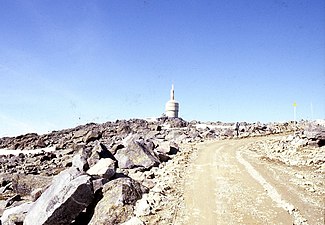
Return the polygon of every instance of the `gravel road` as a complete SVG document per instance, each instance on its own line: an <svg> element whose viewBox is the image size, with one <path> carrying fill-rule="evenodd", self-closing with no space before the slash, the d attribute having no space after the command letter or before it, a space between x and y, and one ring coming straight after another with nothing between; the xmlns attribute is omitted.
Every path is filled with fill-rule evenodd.
<svg viewBox="0 0 325 225"><path fill-rule="evenodd" d="M302 173L307 174L303 178L307 177L313 173L312 169L295 167L290 167L286 165L271 161L263 160L261 156L250 150L248 146L256 141L267 140L271 138L281 138L279 137L263 137L261 138L255 138L206 142L197 145L198 155L190 167L185 180L184 195L185 208L182 209L182 217L177 219L177 224L325 224L324 215L324 197L309 191L300 183L296 182L298 173ZM318 176L311 176L316 179L308 182L316 182ZM321 181L323 186L325 181Z"/></svg>

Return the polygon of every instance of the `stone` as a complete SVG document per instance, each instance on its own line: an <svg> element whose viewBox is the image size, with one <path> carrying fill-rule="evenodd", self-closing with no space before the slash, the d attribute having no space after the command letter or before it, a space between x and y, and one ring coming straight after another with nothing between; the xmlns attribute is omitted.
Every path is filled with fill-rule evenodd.
<svg viewBox="0 0 325 225"><path fill-rule="evenodd" d="M295 145L298 147L300 146L303 147L307 145L308 141L307 139L299 139L296 143Z"/></svg>
<svg viewBox="0 0 325 225"><path fill-rule="evenodd" d="M91 155L87 160L89 167L91 167L97 163L100 159L100 157L99 152L95 151L94 150L91 154Z"/></svg>
<svg viewBox="0 0 325 225"><path fill-rule="evenodd" d="M295 176L299 179L303 179L306 178L302 175L298 173L296 173Z"/></svg>
<svg viewBox="0 0 325 225"><path fill-rule="evenodd" d="M114 159L114 158L113 154L109 151L108 150L105 145L104 145L98 141L93 148L92 151L91 155L87 160L90 167L97 163L101 158L109 158Z"/></svg>
<svg viewBox="0 0 325 225"><path fill-rule="evenodd" d="M86 171L90 168L89 167L87 160L85 156L79 153L75 155L72 160L72 166L76 167L77 168L81 171Z"/></svg>
<svg viewBox="0 0 325 225"><path fill-rule="evenodd" d="M9 184L10 182L11 184L11 180L6 177L1 177L0 180L0 186L3 187Z"/></svg>
<svg viewBox="0 0 325 225"><path fill-rule="evenodd" d="M84 150L85 146L85 144L83 143L78 143L76 144L72 144L71 149L71 150L70 154L74 152L82 152ZM69 154L69 152L65 153L68 154Z"/></svg>
<svg viewBox="0 0 325 225"><path fill-rule="evenodd" d="M140 216L145 216L150 214L151 212L151 208L149 204L149 201L146 199L148 198L148 194L144 194L140 200L138 201L137 202L134 209L134 214L139 217Z"/></svg>
<svg viewBox="0 0 325 225"><path fill-rule="evenodd" d="M7 207L11 206L14 202L19 201L21 201L21 196L18 194L15 195L7 200L6 207Z"/></svg>
<svg viewBox="0 0 325 225"><path fill-rule="evenodd" d="M132 218L125 222L120 225L144 225L144 222L142 221L137 217L132 217Z"/></svg>
<svg viewBox="0 0 325 225"><path fill-rule="evenodd" d="M4 200L0 200L0 215L2 215L6 207L5 208L6 204L6 201ZM0 220L1 222L1 217Z"/></svg>
<svg viewBox="0 0 325 225"><path fill-rule="evenodd" d="M179 147L176 143L171 141L171 142L166 141L164 142L159 143L159 146L154 150L157 152L158 152L171 155L175 154L179 151Z"/></svg>
<svg viewBox="0 0 325 225"><path fill-rule="evenodd" d="M38 139L35 145L36 148L45 148L46 146L45 142L43 141L45 140L39 139Z"/></svg>
<svg viewBox="0 0 325 225"><path fill-rule="evenodd" d="M0 188L0 194L3 193L7 192L5 191L11 188L10 187L12 186L12 183L7 183L6 185Z"/></svg>
<svg viewBox="0 0 325 225"><path fill-rule="evenodd" d="M145 134L146 139L157 139L158 135L159 137L160 132L154 131L150 131Z"/></svg>
<svg viewBox="0 0 325 225"><path fill-rule="evenodd" d="M169 154L170 152L170 146L168 141L163 141L165 142L161 142L157 145L159 146L154 150L157 152L163 153L165 154Z"/></svg>
<svg viewBox="0 0 325 225"><path fill-rule="evenodd" d="M89 132L87 130L81 129L77 131L74 133L73 139L74 138L79 138L84 136Z"/></svg>
<svg viewBox="0 0 325 225"><path fill-rule="evenodd" d="M84 142L88 143L92 141L98 140L101 136L101 133L98 131L96 131L90 130L86 135L83 140Z"/></svg>
<svg viewBox="0 0 325 225"><path fill-rule="evenodd" d="M178 141L182 141L184 138L183 134L181 130L171 130L165 137L166 140L171 141L177 140Z"/></svg>
<svg viewBox="0 0 325 225"><path fill-rule="evenodd" d="M157 184L153 181L148 179L144 179L142 183L142 185L148 188L149 189L151 189Z"/></svg>
<svg viewBox="0 0 325 225"><path fill-rule="evenodd" d="M34 203L27 202L15 207L7 209L3 212L1 219L1 223L2 225L17 224L21 223L24 221L26 213L28 212L33 204Z"/></svg>
<svg viewBox="0 0 325 225"><path fill-rule="evenodd" d="M290 142L294 140L295 138L295 136L293 135L288 135L286 139L289 143Z"/></svg>
<svg viewBox="0 0 325 225"><path fill-rule="evenodd" d="M44 155L40 158L40 162L49 161L55 158L56 158L56 154L55 154L51 152L44 152L46 153L41 153Z"/></svg>
<svg viewBox="0 0 325 225"><path fill-rule="evenodd" d="M159 166L160 162L158 158L155 154L152 148L149 147L150 145L142 140L134 138L127 143L127 147L125 148L119 149L115 155L116 160L117 159L119 167L125 169L129 169L137 167L143 167L146 169L148 169L154 166Z"/></svg>
<svg viewBox="0 0 325 225"><path fill-rule="evenodd" d="M158 153L156 153L161 163L162 162L166 162L171 159L171 157L164 153L156 152Z"/></svg>
<svg viewBox="0 0 325 225"><path fill-rule="evenodd" d="M36 188L38 189L34 189L31 193L30 196L32 201L34 202L42 195L43 191L43 189L41 188Z"/></svg>
<svg viewBox="0 0 325 225"><path fill-rule="evenodd" d="M234 133L233 129L227 129L227 131L226 129L222 135L224 136L233 138L234 137Z"/></svg>
<svg viewBox="0 0 325 225"><path fill-rule="evenodd" d="M117 150L121 149L125 147L123 144L119 143L115 144L114 144L110 150L110 151L114 156L116 154Z"/></svg>
<svg viewBox="0 0 325 225"><path fill-rule="evenodd" d="M163 124L163 127L166 128L179 128L186 127L190 124L186 121L185 121L181 118L174 118L164 117L160 117L162 118L158 118L158 120L159 124Z"/></svg>
<svg viewBox="0 0 325 225"><path fill-rule="evenodd" d="M132 217L134 205L137 200L141 198L142 193L140 184L137 182L129 178L119 178L109 182L104 185L103 190L103 197L98 203L94 211L94 215L88 225L109 224L119 224L124 222L128 220Z"/></svg>
<svg viewBox="0 0 325 225"><path fill-rule="evenodd" d="M310 125L309 127L305 129L304 133L308 139L319 139L317 138L325 139L325 128L322 126L316 126Z"/></svg>
<svg viewBox="0 0 325 225"><path fill-rule="evenodd" d="M158 131L162 131L162 126L158 125L157 125L155 130Z"/></svg>
<svg viewBox="0 0 325 225"><path fill-rule="evenodd" d="M122 124L117 128L117 132L122 135L127 135L131 133L132 131L131 127L129 125L125 124Z"/></svg>
<svg viewBox="0 0 325 225"><path fill-rule="evenodd" d="M90 175L95 175L99 176L103 178L109 179L115 175L116 171L115 161L109 158L101 158L96 164L90 168L87 172Z"/></svg>
<svg viewBox="0 0 325 225"><path fill-rule="evenodd" d="M77 168L73 167L62 172L54 178L51 185L38 199L31 208L27 214L23 225L43 225L58 224L56 225L70 224L78 215L84 209L91 203L94 197L92 184L91 181L91 177L87 175L83 175Z"/></svg>
<svg viewBox="0 0 325 225"><path fill-rule="evenodd" d="M103 188L103 187L109 180L105 178L100 178L98 179L92 180L94 193L95 193L99 190Z"/></svg>
<svg viewBox="0 0 325 225"><path fill-rule="evenodd" d="M312 187L305 189L313 193L317 191Z"/></svg>
<svg viewBox="0 0 325 225"><path fill-rule="evenodd" d="M304 132L304 133L308 139L313 140L311 141L316 141L317 145L320 147L325 145L325 127L320 125L317 125L309 124L309 126Z"/></svg>
<svg viewBox="0 0 325 225"><path fill-rule="evenodd" d="M179 145L178 147L177 143L173 142L170 142L170 154L177 154L177 153L179 150Z"/></svg>

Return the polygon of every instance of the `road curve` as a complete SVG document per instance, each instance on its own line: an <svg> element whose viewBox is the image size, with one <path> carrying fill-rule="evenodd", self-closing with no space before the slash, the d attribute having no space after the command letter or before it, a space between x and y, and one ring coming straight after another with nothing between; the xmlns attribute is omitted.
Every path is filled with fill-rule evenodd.
<svg viewBox="0 0 325 225"><path fill-rule="evenodd" d="M207 225L212 224L307 224L305 218L293 204L286 199L286 194L279 191L274 183L268 181L268 176L263 176L263 174L270 174L267 167L253 165L246 158L250 156L241 152L241 147L253 142L264 138L252 138L250 139L225 140L207 143L198 144L198 157L194 162L186 180L184 191L185 208L184 213L185 217L180 224L203 224Z"/></svg>

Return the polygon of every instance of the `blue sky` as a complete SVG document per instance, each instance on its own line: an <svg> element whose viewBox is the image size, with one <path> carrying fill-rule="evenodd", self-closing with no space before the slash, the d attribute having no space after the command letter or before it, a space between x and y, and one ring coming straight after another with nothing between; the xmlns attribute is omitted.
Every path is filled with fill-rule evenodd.
<svg viewBox="0 0 325 225"><path fill-rule="evenodd" d="M137 0L79 1L75 0L61 1L30 1L0 0L0 136L15 135L28 132L48 132L53 130L72 127L89 122L104 122L109 120L160 116L164 111L165 102L169 99L169 91L173 81L175 85L175 97L180 103L180 116L187 120L216 121L263 121L261 122L293 120L293 101L297 102L297 119L325 118L325 0L258 1L232 0L207 1Z"/></svg>

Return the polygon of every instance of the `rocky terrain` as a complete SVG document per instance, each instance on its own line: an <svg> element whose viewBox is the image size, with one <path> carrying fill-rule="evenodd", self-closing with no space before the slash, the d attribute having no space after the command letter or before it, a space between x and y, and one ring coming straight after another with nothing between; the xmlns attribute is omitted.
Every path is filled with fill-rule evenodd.
<svg viewBox="0 0 325 225"><path fill-rule="evenodd" d="M325 187L325 130L324 126L313 124L308 124L304 129L283 137L255 142L245 148L255 153L256 156L261 160L266 161L275 165L280 165L277 169L283 166L287 168L286 173L291 175L289 182L294 183L300 188L306 190L309 195L318 196L317 200L319 205L324 205Z"/></svg>
<svg viewBox="0 0 325 225"><path fill-rule="evenodd" d="M66 130L56 131L44 135L28 134L15 137L5 137L0 140L1 155L0 160L0 212L2 224L162 224L171 224L177 216L178 208L182 203L182 191L186 169L197 152L195 148L196 143L208 140L230 139L237 138L234 128L234 124L218 122L203 123L196 121L187 122L179 118L172 119L166 118L160 118L155 121L139 120L141 119L123 120L101 124L92 123ZM323 174L324 166L324 127L302 121L297 124L291 123L254 124L240 123L240 138L278 134L288 134L292 135L272 144L273 148L264 148L266 143L257 143L251 147L252 151L262 151L266 160L275 160L296 165L306 165L313 166ZM307 146L311 146L316 149L311 152L303 149ZM291 150L292 146L296 146L295 150ZM14 155L11 150L18 152Z"/></svg>
<svg viewBox="0 0 325 225"><path fill-rule="evenodd" d="M309 167L313 167L317 171L321 172L325 172L325 131L315 132L314 131L315 135L307 130L303 130L284 137L276 140L275 139L256 142L248 147L251 151L254 151L262 155L262 159L276 162L285 164L291 166Z"/></svg>
<svg viewBox="0 0 325 225"><path fill-rule="evenodd" d="M324 206L325 202L325 142L325 127L313 123L309 123L302 129L291 134L257 141L245 146L240 149L242 157L246 159L252 165L262 171L263 176L267 177L270 181L277 189L290 203L286 209L293 218L293 224L324 224L325 218L325 210ZM263 174L263 170L268 172Z"/></svg>

